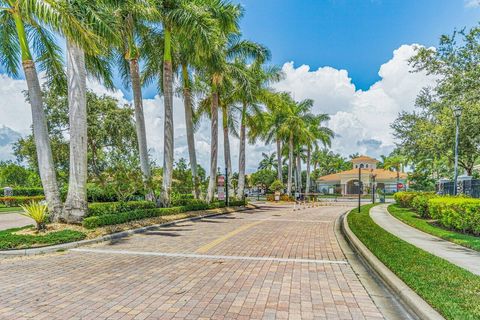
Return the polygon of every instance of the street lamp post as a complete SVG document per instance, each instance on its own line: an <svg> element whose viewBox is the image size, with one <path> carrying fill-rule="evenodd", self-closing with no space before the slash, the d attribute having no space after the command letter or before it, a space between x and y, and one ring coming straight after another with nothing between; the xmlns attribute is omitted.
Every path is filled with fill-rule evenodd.
<svg viewBox="0 0 480 320"><path fill-rule="evenodd" d="M456 119L456 124L455 145L455 153L454 174L454 189L453 191L454 195L457 195L457 190L458 170L458 155L459 135L459 122L462 111L461 107L460 106L456 106L453 111L454 115Z"/></svg>

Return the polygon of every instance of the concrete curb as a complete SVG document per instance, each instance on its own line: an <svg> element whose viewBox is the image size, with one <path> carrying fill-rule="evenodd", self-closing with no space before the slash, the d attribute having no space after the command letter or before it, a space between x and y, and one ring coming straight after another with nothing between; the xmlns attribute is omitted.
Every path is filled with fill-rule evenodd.
<svg viewBox="0 0 480 320"><path fill-rule="evenodd" d="M347 219L349 213L347 213L342 220L342 230L348 241L354 250L358 252L365 260L369 265L380 277L389 288L397 295L399 299L421 319L430 320L438 320L445 319L416 293L411 289L376 257L356 236L349 227Z"/></svg>
<svg viewBox="0 0 480 320"><path fill-rule="evenodd" d="M47 246L38 248L7 250L0 251L0 258L20 256L30 256L61 251L102 242L115 240L137 234L144 233L155 228L175 225L182 222L200 220L200 219L212 217L229 214L236 212L251 210L258 208L258 206L252 205L255 208L241 207L229 212L216 213L201 215L194 217L176 220L161 224L152 225L134 229L119 232L103 236L97 238L72 242L50 246Z"/></svg>

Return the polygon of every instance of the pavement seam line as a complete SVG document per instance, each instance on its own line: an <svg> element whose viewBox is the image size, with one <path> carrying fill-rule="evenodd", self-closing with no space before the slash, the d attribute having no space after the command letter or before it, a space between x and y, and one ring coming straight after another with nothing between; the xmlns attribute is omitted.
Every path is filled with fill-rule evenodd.
<svg viewBox="0 0 480 320"><path fill-rule="evenodd" d="M252 227L264 222L268 220L269 219L264 219L266 220L261 220L245 225L241 226L234 230L222 236L203 246L199 248L194 252L198 253L205 253L207 252L214 247L234 236Z"/></svg>
<svg viewBox="0 0 480 320"><path fill-rule="evenodd" d="M170 257L189 258L202 259L225 260L237 260L260 261L289 262L305 263L324 264L329 264L348 265L348 261L338 260L327 260L313 259L291 258L260 257L246 256L211 255L188 253L174 253L158 252L140 251L118 250L92 249L85 249L77 248L69 251L84 253L116 254L127 255L159 256L164 257Z"/></svg>

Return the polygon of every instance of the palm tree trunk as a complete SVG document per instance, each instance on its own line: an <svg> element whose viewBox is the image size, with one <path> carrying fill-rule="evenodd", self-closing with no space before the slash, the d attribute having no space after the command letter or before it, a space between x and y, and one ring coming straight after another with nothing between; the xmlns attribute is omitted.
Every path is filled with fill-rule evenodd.
<svg viewBox="0 0 480 320"><path fill-rule="evenodd" d="M167 27L165 31L165 54L163 68L163 79L164 101L164 150L163 173L162 187L161 202L164 207L168 207L170 204L170 196L172 180L174 153L173 155L174 143L173 112L173 77L171 51L171 34Z"/></svg>
<svg viewBox="0 0 480 320"><path fill-rule="evenodd" d="M297 190L300 194L302 191L302 186L301 161L300 154L298 154L297 157Z"/></svg>
<svg viewBox="0 0 480 320"><path fill-rule="evenodd" d="M307 150L306 171L306 184L305 193L309 193L310 191L310 160L311 154L310 147L308 147Z"/></svg>
<svg viewBox="0 0 480 320"><path fill-rule="evenodd" d="M49 137L47 122L43 105L43 101L41 89L35 65L28 45L28 41L23 22L21 18L18 14L14 14L14 18L22 56L22 64L27 84L29 101L31 106L33 134L37 157L39 172L50 214L53 221L57 221L61 217L62 211L62 205L59 192Z"/></svg>
<svg viewBox="0 0 480 320"><path fill-rule="evenodd" d="M207 201L209 203L213 201L216 184L217 157L218 153L218 93L216 89L217 88L213 88L212 96L211 111L211 148L210 169L209 186L208 184Z"/></svg>
<svg viewBox="0 0 480 320"><path fill-rule="evenodd" d="M246 118L246 111L247 105L244 103L243 105L240 132L240 137L239 160L239 173L238 188L237 199L244 199L245 190L244 192L245 186L245 172L246 162L245 155L246 133L246 124L245 126Z"/></svg>
<svg viewBox="0 0 480 320"><path fill-rule="evenodd" d="M148 182L151 177L151 172L149 159L145 125L143 106L142 92L140 78L140 74L138 61L136 58L129 60L130 74L134 101L136 133L137 137L140 161L140 164L144 182ZM153 200L153 193L150 189L147 195L147 200Z"/></svg>
<svg viewBox="0 0 480 320"><path fill-rule="evenodd" d="M81 221L86 214L87 206L87 194L86 190L87 180L87 118L86 89L86 79L85 56L83 49L71 42L67 40L67 70L68 92L69 115L70 131L70 156L69 183L67 197L64 208L64 217L67 222L72 223L77 223Z"/></svg>
<svg viewBox="0 0 480 320"><path fill-rule="evenodd" d="M293 165L293 134L290 134L289 141L289 161L288 174L287 189L287 193L290 197L291 196L292 190L292 185Z"/></svg>
<svg viewBox="0 0 480 320"><path fill-rule="evenodd" d="M194 129L193 122L193 112L191 91L189 75L187 67L184 63L182 66L182 70L184 86L184 104L185 112L186 130L188 149L193 182L194 186L194 195L197 200L200 195L198 176L197 169L197 165L195 145Z"/></svg>
<svg viewBox="0 0 480 320"><path fill-rule="evenodd" d="M222 115L223 134L224 142L224 159L225 167L227 168L227 172L229 184L227 188L231 189L231 182L232 172L231 159L230 144L229 137L228 116L228 106L225 106L222 110L223 114Z"/></svg>
<svg viewBox="0 0 480 320"><path fill-rule="evenodd" d="M282 149L281 144L281 140L277 137L276 141L277 155L277 179L283 183L283 171L281 149Z"/></svg>
<svg viewBox="0 0 480 320"><path fill-rule="evenodd" d="M23 67L28 89L28 95L31 107L33 134L34 139L40 176L46 199L51 217L56 222L61 216L62 212L62 205L59 192L56 175L48 132L47 122L43 107L42 93L35 66L32 60L23 61Z"/></svg>

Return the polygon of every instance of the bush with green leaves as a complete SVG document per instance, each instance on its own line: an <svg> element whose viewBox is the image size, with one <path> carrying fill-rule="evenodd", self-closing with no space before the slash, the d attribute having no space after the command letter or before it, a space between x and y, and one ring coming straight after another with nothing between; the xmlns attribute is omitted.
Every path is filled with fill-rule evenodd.
<svg viewBox="0 0 480 320"><path fill-rule="evenodd" d="M279 180L277 179L269 186L270 191L277 192L281 192L285 187L283 183Z"/></svg>
<svg viewBox="0 0 480 320"><path fill-rule="evenodd" d="M429 208L428 204L430 199L438 197L440 197L434 193L420 193L415 196L412 201L411 206L413 210L417 213L423 218L431 218L429 212Z"/></svg>
<svg viewBox="0 0 480 320"><path fill-rule="evenodd" d="M438 198L433 198L428 201L429 212L431 217L439 222L444 227L467 233L472 233L476 235L480 235L480 199L467 198L461 197L436 197Z"/></svg>
<svg viewBox="0 0 480 320"><path fill-rule="evenodd" d="M413 199L419 194L418 192L402 191L394 194L394 198L397 203L402 207L411 208Z"/></svg>
<svg viewBox="0 0 480 320"><path fill-rule="evenodd" d="M112 202L96 203L92 203L88 204L87 217L92 216L98 216L114 214L141 209L151 209L156 207L155 203L150 201L132 201L128 202Z"/></svg>
<svg viewBox="0 0 480 320"><path fill-rule="evenodd" d="M2 204L6 206L7 207L17 207L21 205L26 205L33 201L34 202L38 202L43 200L46 198L43 196L12 196L10 197L0 197L0 204Z"/></svg>
<svg viewBox="0 0 480 320"><path fill-rule="evenodd" d="M191 204L183 206L164 208L142 209L125 212L88 217L83 220L83 226L90 229L110 225L114 225L128 222L143 219L168 215L176 214L191 211L205 210L225 207L225 202L215 202L210 204L205 203ZM232 206L240 206L245 205L245 201L235 201L229 204Z"/></svg>
<svg viewBox="0 0 480 320"><path fill-rule="evenodd" d="M44 191L43 188L36 187L36 188L19 187L15 187L12 191L13 191L13 196L42 196L44 195Z"/></svg>

